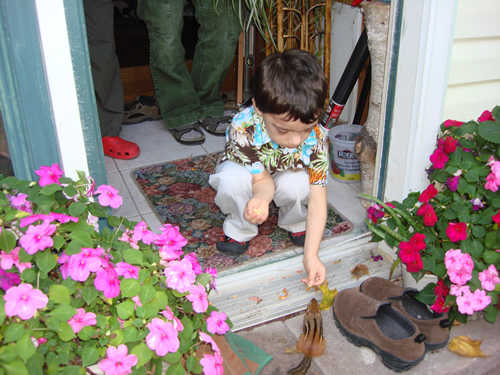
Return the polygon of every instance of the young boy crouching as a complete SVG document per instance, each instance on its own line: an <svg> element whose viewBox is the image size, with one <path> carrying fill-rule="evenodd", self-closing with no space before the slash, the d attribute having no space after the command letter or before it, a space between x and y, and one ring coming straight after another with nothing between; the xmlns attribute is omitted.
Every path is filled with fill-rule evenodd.
<svg viewBox="0 0 500 375"><path fill-rule="evenodd" d="M274 201L279 210L278 226L288 231L291 241L296 245L305 247L303 263L309 276L301 281L309 286L322 284L325 279L326 270L319 257L319 248L327 220L327 174L329 165L327 137L324 130L318 124L327 95L327 85L325 76L315 57L307 52L296 49L270 55L263 60L255 73L253 105L236 115L226 133L227 142L221 163L208 181L217 192L215 202L226 216L223 226L224 233L217 243L217 249L224 254L235 255L244 253L248 248L249 241L258 234L258 226L268 218L270 202Z"/></svg>

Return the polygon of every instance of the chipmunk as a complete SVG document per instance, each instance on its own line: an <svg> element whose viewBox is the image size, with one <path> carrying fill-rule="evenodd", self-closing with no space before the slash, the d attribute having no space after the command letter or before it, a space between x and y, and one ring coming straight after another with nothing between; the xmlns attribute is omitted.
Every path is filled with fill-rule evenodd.
<svg viewBox="0 0 500 375"><path fill-rule="evenodd" d="M303 330L303 334L300 336L296 346L296 350L304 354L304 358L299 365L288 372L288 375L305 375L310 367L312 361L312 357L316 357L322 355L325 348L326 342L323 336L323 328L321 311L315 298L312 298L308 306L304 317Z"/></svg>

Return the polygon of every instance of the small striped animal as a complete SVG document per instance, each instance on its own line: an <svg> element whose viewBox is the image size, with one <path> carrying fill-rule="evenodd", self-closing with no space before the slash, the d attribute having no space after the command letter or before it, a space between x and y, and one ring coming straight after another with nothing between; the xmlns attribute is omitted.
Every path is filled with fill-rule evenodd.
<svg viewBox="0 0 500 375"><path fill-rule="evenodd" d="M304 354L304 357L298 366L292 369L288 373L288 375L305 375L309 369L312 361L312 357L316 357L322 355L325 348L326 342L323 336L323 327L321 311L318 303L314 297L310 302L306 310L306 313L304 317L303 328L303 332L299 338L296 346L296 350Z"/></svg>

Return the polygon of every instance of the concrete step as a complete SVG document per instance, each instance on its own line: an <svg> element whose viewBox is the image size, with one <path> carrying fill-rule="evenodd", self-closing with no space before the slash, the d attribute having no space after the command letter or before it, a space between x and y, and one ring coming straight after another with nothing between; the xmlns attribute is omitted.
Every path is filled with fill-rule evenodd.
<svg viewBox="0 0 500 375"><path fill-rule="evenodd" d="M316 298L318 302L322 300L322 293L313 289L308 290L301 280L306 274L303 267L301 254L258 267L238 272L218 278L217 283L218 293L210 294L210 302L219 309L227 314L233 324L232 330L236 331L264 323L305 309L311 298ZM340 290L356 286L364 279L373 276L388 278L391 264L388 260L372 261L372 253L376 254L377 243L369 243L371 237L370 233L364 233L343 242L320 249L320 256L327 269L327 279L330 289ZM367 265L370 276L364 276L358 280L352 276L351 270L359 264ZM401 276L398 269L393 277Z"/></svg>

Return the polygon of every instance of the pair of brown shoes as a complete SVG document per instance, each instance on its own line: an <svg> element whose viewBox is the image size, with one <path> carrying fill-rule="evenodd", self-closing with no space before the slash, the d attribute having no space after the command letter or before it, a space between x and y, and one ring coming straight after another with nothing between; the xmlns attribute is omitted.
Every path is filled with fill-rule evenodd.
<svg viewBox="0 0 500 375"><path fill-rule="evenodd" d="M386 367L398 372L407 370L418 364L424 357L426 350L435 350L445 346L448 340L450 323L444 314L438 314L430 310L427 306L413 298L418 290L407 288L402 288L387 280L375 276L361 283L360 291L353 289L347 289L340 291L333 301L333 313L336 324L342 334L355 345L368 347L378 354Z"/></svg>

